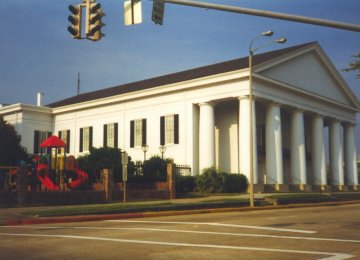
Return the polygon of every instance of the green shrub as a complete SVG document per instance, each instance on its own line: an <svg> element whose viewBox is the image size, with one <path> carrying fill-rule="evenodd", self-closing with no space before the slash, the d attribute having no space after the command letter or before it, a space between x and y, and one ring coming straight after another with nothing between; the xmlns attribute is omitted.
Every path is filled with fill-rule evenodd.
<svg viewBox="0 0 360 260"><path fill-rule="evenodd" d="M223 182L222 178L218 172L214 167L209 167L211 168L206 168L202 170L202 174L197 176L196 177L195 181L196 185L196 191L212 193L221 192L223 191Z"/></svg>
<svg viewBox="0 0 360 260"><path fill-rule="evenodd" d="M207 168L203 170L201 175L196 176L195 181L195 190L197 191L211 193L223 192L230 193L238 193L243 192L247 190L247 179L245 175L241 174L236 174L220 173L213 167Z"/></svg>
<svg viewBox="0 0 360 260"><path fill-rule="evenodd" d="M248 184L247 183L247 179L245 175L241 174L233 174L223 173L221 174L223 181L223 191L229 193L240 193L246 191L247 189Z"/></svg>
<svg viewBox="0 0 360 260"><path fill-rule="evenodd" d="M193 192L195 188L195 176L182 176L178 175L180 176L176 176L176 192L178 193L182 193Z"/></svg>
<svg viewBox="0 0 360 260"><path fill-rule="evenodd" d="M143 173L145 181L147 182L166 181L167 179L167 161L163 159L158 156L153 156L148 160L144 161L143 166Z"/></svg>

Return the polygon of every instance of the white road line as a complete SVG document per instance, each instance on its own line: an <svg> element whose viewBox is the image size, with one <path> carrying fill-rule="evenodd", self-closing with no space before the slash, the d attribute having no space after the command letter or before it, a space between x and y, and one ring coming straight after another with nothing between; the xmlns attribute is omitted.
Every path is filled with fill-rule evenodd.
<svg viewBox="0 0 360 260"><path fill-rule="evenodd" d="M40 226L42 227L36 226L0 226L0 228L15 228L42 229L77 229L100 230L124 230L147 231L165 232L184 233L202 234L213 235L233 236L250 237L268 238L287 239L301 240L318 241L338 242L345 243L360 243L360 240L341 239L337 239L316 237L306 237L290 236L268 235L259 234L239 233L220 232L202 231L180 230L167 229L153 228L136 228L102 227L96 227L80 226L82 227L70 226L63 227L59 226Z"/></svg>
<svg viewBox="0 0 360 260"><path fill-rule="evenodd" d="M140 223L161 224L173 224L194 225L199 225L220 226L227 227L242 228L251 229L264 230L268 230L282 232L304 233L309 234L313 234L318 232L316 231L303 230L295 229L273 228L274 227L251 226L247 225L227 224L217 223L212 223L192 222L179 222L159 221L146 221L126 220L107 220L105 221L112 222L135 223Z"/></svg>
<svg viewBox="0 0 360 260"><path fill-rule="evenodd" d="M295 250L279 249L266 248L250 247L232 246L220 245L198 244L178 243L167 242L153 241L137 240L121 239L108 238L85 236L61 235L37 234L31 234L9 233L0 233L0 236L10 236L33 237L39 237L60 238L75 239L104 241L128 243L143 244L155 245L166 246L188 247L209 248L237 250L260 251L266 252L287 253L302 254L319 255L326 256L325 258L321 258L321 260L340 260L347 259L353 257L353 255L346 254L340 253L327 252L311 251Z"/></svg>
<svg viewBox="0 0 360 260"><path fill-rule="evenodd" d="M285 215L283 216L269 217L265 218L271 220L282 218L294 218L299 216L295 215Z"/></svg>

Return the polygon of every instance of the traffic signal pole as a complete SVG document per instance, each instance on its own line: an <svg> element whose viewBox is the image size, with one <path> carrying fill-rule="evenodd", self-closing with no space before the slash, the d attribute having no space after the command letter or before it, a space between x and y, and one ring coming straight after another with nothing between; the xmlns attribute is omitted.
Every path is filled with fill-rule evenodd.
<svg viewBox="0 0 360 260"><path fill-rule="evenodd" d="M345 30L360 32L360 25L345 23L336 21L314 18L304 16L294 15L268 11L253 9L231 6L208 3L196 1L186 0L164 0L165 3L169 3L173 4L184 5L195 7L224 11L244 14L249 15L265 17L296 22L316 25L335 28Z"/></svg>

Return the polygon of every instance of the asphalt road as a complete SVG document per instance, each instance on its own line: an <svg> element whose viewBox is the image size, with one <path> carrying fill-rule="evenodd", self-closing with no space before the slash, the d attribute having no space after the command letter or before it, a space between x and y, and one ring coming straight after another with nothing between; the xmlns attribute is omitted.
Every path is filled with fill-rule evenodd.
<svg viewBox="0 0 360 260"><path fill-rule="evenodd" d="M351 259L360 259L360 204L326 207L319 207L240 212L203 214L121 220L22 226L0 226L0 259L110 259L114 258L129 259L268 259L326 259L330 260Z"/></svg>

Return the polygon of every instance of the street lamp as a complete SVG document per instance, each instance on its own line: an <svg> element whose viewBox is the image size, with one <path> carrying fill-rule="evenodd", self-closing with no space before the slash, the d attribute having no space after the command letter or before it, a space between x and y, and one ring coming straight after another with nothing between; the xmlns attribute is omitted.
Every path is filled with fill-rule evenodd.
<svg viewBox="0 0 360 260"><path fill-rule="evenodd" d="M144 162L146 159L146 153L148 150L149 146L147 144L143 144L141 148L142 148L142 150L144 153Z"/></svg>
<svg viewBox="0 0 360 260"><path fill-rule="evenodd" d="M161 154L161 158L164 159L164 154L166 150L167 149L165 145L161 145L160 147L159 145L159 149Z"/></svg>
<svg viewBox="0 0 360 260"><path fill-rule="evenodd" d="M254 48L252 46L255 40L262 36L271 37L274 33L274 32L270 30L265 32L261 34L252 39L249 46L249 105L250 117L249 115L250 121L250 132L249 130L250 136L250 207L254 207L254 147L253 124L253 104L252 106L253 100L252 85L253 85L252 81L253 67L252 63L254 53L258 50L268 45L275 43L283 44L287 41L286 38L279 38L273 41L271 41Z"/></svg>

